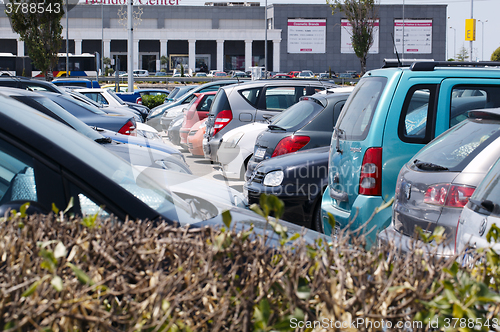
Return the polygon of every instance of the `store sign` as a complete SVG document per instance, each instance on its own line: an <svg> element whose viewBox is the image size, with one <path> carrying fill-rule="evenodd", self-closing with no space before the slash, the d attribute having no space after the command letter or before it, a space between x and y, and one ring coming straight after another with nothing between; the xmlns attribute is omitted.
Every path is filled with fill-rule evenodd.
<svg viewBox="0 0 500 332"><path fill-rule="evenodd" d="M404 54L432 54L432 20L404 20ZM396 47L399 54L403 54L403 20L394 20L394 35Z"/></svg>
<svg viewBox="0 0 500 332"><path fill-rule="evenodd" d="M326 53L326 19L288 19L288 53Z"/></svg>
<svg viewBox="0 0 500 332"><path fill-rule="evenodd" d="M349 21L345 19L341 20L341 53L350 54L355 54L354 50L352 46L352 42L351 38L352 34L352 27ZM379 54L379 20L376 20L374 24L373 31L373 43L369 50L369 54Z"/></svg>

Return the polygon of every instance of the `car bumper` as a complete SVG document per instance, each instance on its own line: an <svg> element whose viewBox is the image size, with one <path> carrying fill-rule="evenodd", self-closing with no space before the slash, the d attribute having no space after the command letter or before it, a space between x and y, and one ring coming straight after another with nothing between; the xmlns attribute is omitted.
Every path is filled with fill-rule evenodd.
<svg viewBox="0 0 500 332"><path fill-rule="evenodd" d="M203 138L203 150L205 158L211 160L211 161L216 163L218 162L217 153L218 150L221 143L221 139L212 137L209 141L207 138Z"/></svg>
<svg viewBox="0 0 500 332"><path fill-rule="evenodd" d="M432 244L426 245L422 242L414 238L410 237L398 232L391 224L385 229L380 232L377 236L377 245L380 247L389 246L387 245L392 244L401 254L405 255L414 252L415 249L422 249L426 253L432 254L432 255L445 258L450 257L454 255L454 248L450 245L433 246Z"/></svg>
<svg viewBox="0 0 500 332"><path fill-rule="evenodd" d="M314 209L314 201L309 200L309 195L293 192L288 192L281 186L273 187L269 187L256 183L250 183L246 182L243 188L244 196L247 198L249 205L254 203L259 204L261 194L274 195L284 202L285 207L283 216L279 218L295 224L306 227L311 227L311 222Z"/></svg>
<svg viewBox="0 0 500 332"><path fill-rule="evenodd" d="M248 181L250 178L254 170L257 166L259 163L254 161L252 157L248 162L247 165L247 169L245 175L245 181Z"/></svg>
<svg viewBox="0 0 500 332"><path fill-rule="evenodd" d="M338 207L334 199L330 197L328 187L323 194L321 206L321 217L325 234L329 235L332 234L333 230L328 221L328 213L331 213L335 220L336 231L344 229L348 226L350 231L358 231L366 236L367 246L369 247L376 243L376 235L390 224L392 212L392 208L388 207L373 215L374 211L382 205L386 203L380 196L372 196L358 195L350 211ZM366 223L370 218L370 222Z"/></svg>

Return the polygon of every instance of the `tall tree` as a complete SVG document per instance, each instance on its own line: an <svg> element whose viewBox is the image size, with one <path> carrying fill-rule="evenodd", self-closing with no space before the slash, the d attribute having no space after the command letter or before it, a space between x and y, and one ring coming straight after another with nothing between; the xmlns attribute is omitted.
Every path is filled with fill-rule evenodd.
<svg viewBox="0 0 500 332"><path fill-rule="evenodd" d="M332 10L332 16L337 12L342 12L346 17L352 28L352 33L351 38L352 46L357 57L359 58L361 67L361 76L366 72L366 61L369 50L373 43L374 22L378 19L377 14L377 7L375 3L376 0L326 0L327 4L329 4Z"/></svg>
<svg viewBox="0 0 500 332"><path fill-rule="evenodd" d="M491 57L491 61L500 61L500 47L498 48L492 53Z"/></svg>
<svg viewBox="0 0 500 332"><path fill-rule="evenodd" d="M469 57L469 56L468 52L466 48L462 46L462 48L461 48L456 56L456 60L462 62L466 61Z"/></svg>
<svg viewBox="0 0 500 332"><path fill-rule="evenodd" d="M58 60L57 55L62 43L62 30L61 19L64 15L63 0L46 0L42 2L39 0L24 0L20 2L17 0L10 0L6 5L6 13L10 20L13 30L20 35L20 39L25 43L29 56L36 67L41 70L48 81L51 78L53 69Z"/></svg>

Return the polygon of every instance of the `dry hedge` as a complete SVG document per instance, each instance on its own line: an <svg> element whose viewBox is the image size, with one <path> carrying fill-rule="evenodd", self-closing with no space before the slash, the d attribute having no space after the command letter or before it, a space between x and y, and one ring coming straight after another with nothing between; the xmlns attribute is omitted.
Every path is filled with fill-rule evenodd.
<svg viewBox="0 0 500 332"><path fill-rule="evenodd" d="M82 226L82 220L51 215L22 218L13 218L0 224L0 328L12 331L45 330L62 331L206 331L303 330L290 322L323 322L322 327L334 330L333 322L353 322L360 319L373 322L412 321L417 313L429 317L430 310L424 306L442 292L446 274L442 268L452 264L453 259L446 260L417 254L393 259L397 252L392 248L379 248L369 251L360 246L349 245L345 236L329 247L322 243L312 247L298 239L290 248L269 248L263 238L249 233L209 229L188 229L137 221L116 222L110 219L103 221L97 220L93 227ZM350 330L370 330L365 324Z"/></svg>

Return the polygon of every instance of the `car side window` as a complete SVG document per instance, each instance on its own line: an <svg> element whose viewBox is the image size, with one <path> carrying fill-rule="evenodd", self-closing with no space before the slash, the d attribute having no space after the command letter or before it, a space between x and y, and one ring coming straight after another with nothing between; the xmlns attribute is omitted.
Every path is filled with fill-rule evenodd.
<svg viewBox="0 0 500 332"><path fill-rule="evenodd" d="M196 96L193 93L192 95L185 99L182 103L183 104L187 104L191 103Z"/></svg>
<svg viewBox="0 0 500 332"><path fill-rule="evenodd" d="M249 89L241 90L240 93L246 101L250 103L252 106L256 107L258 102L258 99L260 94L261 88L253 88Z"/></svg>
<svg viewBox="0 0 500 332"><path fill-rule="evenodd" d="M460 85L453 88L451 97L450 120L450 127L453 126L467 118L467 111L476 109L491 108L495 108L500 107L500 86L482 86Z"/></svg>
<svg viewBox="0 0 500 332"><path fill-rule="evenodd" d="M92 216L96 215L96 214L102 218L110 217L108 216L110 215L106 210L105 212L104 207L105 206L101 207L89 198L82 193L78 193L78 199L80 207L81 212L83 216Z"/></svg>
<svg viewBox="0 0 500 332"><path fill-rule="evenodd" d="M36 183L34 172L33 159L25 153L20 150L9 143L0 139L0 205L12 201L22 200L29 201L38 201Z"/></svg>
<svg viewBox="0 0 500 332"><path fill-rule="evenodd" d="M306 94L306 88L302 87L291 87L288 86L284 87L268 87L265 92L265 109L273 111L282 111L286 109L297 102L298 102L298 99Z"/></svg>
<svg viewBox="0 0 500 332"><path fill-rule="evenodd" d="M216 96L214 95L209 95L204 98L204 99L200 104L198 111L204 111L208 112L210 109L213 99Z"/></svg>
<svg viewBox="0 0 500 332"><path fill-rule="evenodd" d="M398 133L401 140L408 143L414 143L427 144L432 138L432 129L431 122L434 100L435 86L413 86L408 92L403 107L399 124Z"/></svg>

